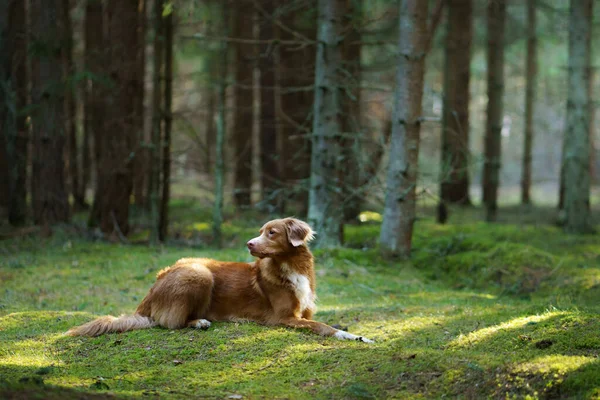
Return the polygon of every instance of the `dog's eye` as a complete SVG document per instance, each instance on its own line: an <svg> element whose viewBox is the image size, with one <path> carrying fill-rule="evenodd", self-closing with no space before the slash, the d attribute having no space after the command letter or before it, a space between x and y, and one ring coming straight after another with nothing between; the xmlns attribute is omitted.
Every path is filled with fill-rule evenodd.
<svg viewBox="0 0 600 400"><path fill-rule="evenodd" d="M269 231L269 235L274 235L276 232L272 229L270 230Z"/></svg>

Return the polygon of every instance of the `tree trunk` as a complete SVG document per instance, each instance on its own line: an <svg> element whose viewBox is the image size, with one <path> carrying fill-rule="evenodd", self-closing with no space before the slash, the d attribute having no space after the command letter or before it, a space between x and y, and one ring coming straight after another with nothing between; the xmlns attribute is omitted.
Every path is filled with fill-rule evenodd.
<svg viewBox="0 0 600 400"><path fill-rule="evenodd" d="M150 209L151 229L150 242L155 244L159 241L160 221L159 215L160 201L160 179L162 124L163 117L162 112L161 101L163 97L162 72L164 62L163 57L164 38L163 19L162 15L164 0L154 0L154 31L153 80L152 105L152 130L150 150L149 154L150 174L148 181L147 191L147 196L150 202Z"/></svg>
<svg viewBox="0 0 600 400"><path fill-rule="evenodd" d="M31 12L31 36L37 50L33 55L31 80L32 102L35 106L32 116L33 133L32 154L32 199L34 223L46 226L59 222L69 221L69 207L65 183L64 168L65 135L64 116L64 78L62 69L61 52L56 50L61 48L63 33L58 24L61 14L62 0L47 1L37 0L30 0Z"/></svg>
<svg viewBox="0 0 600 400"><path fill-rule="evenodd" d="M136 206L141 207L147 207L148 203L146 197L146 188L148 184L150 166L148 158L148 152L145 143L144 120L144 106L146 58L145 54L146 44L146 0L138 0L138 46L135 53L135 58L137 65L137 71L134 82L135 86L135 126L134 126L136 137L134 150L135 154L134 163L134 198Z"/></svg>
<svg viewBox="0 0 600 400"><path fill-rule="evenodd" d="M448 20L445 51L444 92L442 127L440 202L439 211L448 204L470 205L469 188L470 184L469 175L469 108L470 96L469 91L472 31L472 23L473 5L472 0L448 0L447 9ZM438 213L438 222L442 222L442 215Z"/></svg>
<svg viewBox="0 0 600 400"><path fill-rule="evenodd" d="M273 44L267 41L274 39L274 26L273 21L275 9L275 0L262 0L261 3L264 14L260 20L259 31L259 38L262 42L260 46L259 64L260 72L260 145L262 200L263 207L266 211L282 213L283 197L280 189L282 181L278 151L279 141L277 133L276 106L275 89L276 83Z"/></svg>
<svg viewBox="0 0 600 400"><path fill-rule="evenodd" d="M234 167L234 202L237 207L249 207L251 203L252 175L252 159L253 155L252 140L253 114L253 71L254 55L253 46L245 43L236 43L234 47L235 53L235 63L234 110L233 123ZM253 17L254 9L250 0L236 0L234 11L235 15L232 36L236 38L253 39Z"/></svg>
<svg viewBox="0 0 600 400"><path fill-rule="evenodd" d="M532 171L531 166L532 162L533 130L533 123L535 99L537 80L537 45L536 22L536 0L528 0L527 7L527 31L528 33L526 63L526 76L527 78L525 100L525 120L524 145L522 165L521 196L521 202L525 205L531 204L531 198L530 194L532 178Z"/></svg>
<svg viewBox="0 0 600 400"><path fill-rule="evenodd" d="M74 79L76 73L76 69L73 57L74 42L73 35L73 30L70 12L70 0L62 0L62 11L61 20L64 35L63 64L66 84L64 110L65 132L67 137L68 161L68 171L70 183L70 193L73 197L75 210L80 210L85 208L85 200L81 189L80 178L79 151L77 137L76 104L77 100Z"/></svg>
<svg viewBox="0 0 600 400"><path fill-rule="evenodd" d="M590 179L589 168L590 146L589 135L590 113L590 94L589 90L592 17L592 8L593 0L572 0L570 5L569 34L569 66L567 112L567 128L565 140L563 160L564 166L564 202L566 218L565 231L571 233L586 233L592 230L590 222Z"/></svg>
<svg viewBox="0 0 600 400"><path fill-rule="evenodd" d="M5 180L0 190L8 195L1 197L8 209L8 221L16 227L25 224L27 210L26 197L27 191L26 187L27 175L28 145L29 134L24 111L27 104L27 48L25 14L25 1L13 1L3 6L8 7L0 10L8 19L3 20L0 29L0 57L2 57L0 68L0 78L5 89L0 94L0 138L4 140L0 145L0 153L5 152L0 162L6 163L2 176Z"/></svg>
<svg viewBox="0 0 600 400"><path fill-rule="evenodd" d="M343 22L346 33L344 37L343 48L343 67L346 77L345 82L347 95L342 98L342 130L343 134L342 145L343 158L346 171L342 176L343 202L344 221L356 221L361 209L365 194L364 188L367 182L361 182L366 173L366 167L362 162L361 154L363 142L361 103L361 91L360 87L361 81L361 36L359 27L362 22L362 0L348 2L348 9L347 16Z"/></svg>
<svg viewBox="0 0 600 400"><path fill-rule="evenodd" d="M291 0L280 1L280 8L284 14L281 18L282 26L278 27L276 35L283 40L306 41L306 45L291 44L278 46L279 62L277 66L279 79L280 108L278 112L278 119L280 123L281 169L286 188L284 208L288 207L288 203L293 202L293 212L299 216L306 215L308 208L308 194L311 165L311 129L315 95L313 89L314 81L316 49L310 42L316 39L316 20L315 11L316 0L310 0L303 2L295 2Z"/></svg>
<svg viewBox="0 0 600 400"><path fill-rule="evenodd" d="M380 246L382 254L387 257L410 257L413 227L416 216L416 192L420 130L422 115L422 101L424 74L424 66L427 36L427 14L428 2L417 0L400 0L398 56L390 154L387 176L387 184L384 213L380 239Z"/></svg>
<svg viewBox="0 0 600 400"><path fill-rule="evenodd" d="M14 134L15 126L13 122L14 118L10 110L12 105L10 89L11 78L12 44L12 38L9 31L12 24L9 18L9 13L11 6L10 2L4 1L0 6L0 192L7 195L0 195L0 207L8 208L10 201L10 163L9 159L11 155L10 144L10 136L17 136Z"/></svg>
<svg viewBox="0 0 600 400"><path fill-rule="evenodd" d="M163 180L161 202L159 233L159 241L165 242L168 232L168 209L170 198L170 182L171 160L171 136L173 116L172 104L173 88L173 37L174 33L173 20L173 9L165 18L164 22L165 50L165 62L164 109L164 130L163 153L163 168L162 172Z"/></svg>
<svg viewBox="0 0 600 400"><path fill-rule="evenodd" d="M108 0L106 4L108 59L112 60L107 66L112 85L108 98L103 138L100 168L103 179L103 190L100 211L100 228L107 234L117 235L121 238L129 232L129 207L133 181L133 160L132 155L137 136L135 129L136 98L136 84L138 65L132 54L136 54L138 43L138 15L137 2L114 0Z"/></svg>
<svg viewBox="0 0 600 400"><path fill-rule="evenodd" d="M207 100L205 126L205 141L204 164L204 172L209 175L214 173L214 149L216 137L215 123L216 107L217 109L216 98L216 91L211 83L209 87L205 89ZM211 65L209 72L211 81L218 79L216 73L214 72L215 68Z"/></svg>
<svg viewBox="0 0 600 400"><path fill-rule="evenodd" d="M343 216L341 192L341 171L340 158L341 154L342 114L342 98L345 94L342 73L343 59L342 44L339 39L343 35L346 12L346 0L318 0L318 17L319 27L317 35L317 56L315 72L315 90L311 166L308 221L319 234L315 245L322 248L329 248L341 245Z"/></svg>
<svg viewBox="0 0 600 400"><path fill-rule="evenodd" d="M88 226L99 226L101 200L104 193L103 187L102 154L102 147L106 106L105 100L107 93L104 83L98 78L106 76L105 63L105 50L103 10L102 0L87 0L85 12L85 54L84 58L85 70L94 77L87 79L84 95L84 138L93 143L93 161L95 169L95 183L93 204L89 217Z"/></svg>
<svg viewBox="0 0 600 400"><path fill-rule="evenodd" d="M225 174L224 167L224 154L225 124L226 94L227 86L228 68L220 68L220 74L217 94L218 112L216 119L215 156L215 189L212 227L213 245L217 248L221 248L223 243L222 236L223 206L223 198ZM229 17L228 5L224 4L222 11L222 36L227 38L228 34ZM229 59L227 41L221 41L221 60L220 64L223 66L228 65Z"/></svg>
<svg viewBox="0 0 600 400"><path fill-rule="evenodd" d="M487 63L488 96L487 115L484 149L483 192L483 199L486 209L486 219L491 222L496 220L497 212L497 202L501 163L501 133L503 121L504 70L504 37L506 13L506 0L495 0L488 3L487 17L488 21L488 40Z"/></svg>

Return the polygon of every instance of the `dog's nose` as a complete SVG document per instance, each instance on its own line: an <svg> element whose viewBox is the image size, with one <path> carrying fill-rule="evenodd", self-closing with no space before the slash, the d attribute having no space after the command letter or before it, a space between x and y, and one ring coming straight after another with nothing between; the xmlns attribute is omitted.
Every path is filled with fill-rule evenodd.
<svg viewBox="0 0 600 400"><path fill-rule="evenodd" d="M248 241L247 244L247 246L251 251L254 247L254 243L252 241Z"/></svg>

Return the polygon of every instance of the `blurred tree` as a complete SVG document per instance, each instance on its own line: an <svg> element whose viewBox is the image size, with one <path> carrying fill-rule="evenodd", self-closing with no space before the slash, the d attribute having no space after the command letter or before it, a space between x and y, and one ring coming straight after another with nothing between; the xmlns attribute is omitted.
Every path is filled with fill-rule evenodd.
<svg viewBox="0 0 600 400"><path fill-rule="evenodd" d="M276 0L261 0L259 4L259 28L260 50L259 55L260 83L260 153L261 167L262 205L265 210L270 211L283 212L283 198L281 188L282 181L280 164L280 145L277 130L276 105L276 81L274 60L275 56L274 43L274 15L276 7Z"/></svg>
<svg viewBox="0 0 600 400"><path fill-rule="evenodd" d="M453 204L470 205L469 188L469 129L470 73L471 51L473 24L472 20L473 10L472 0L447 0L447 28L445 44L444 88L441 151L441 166L440 203L438 209L438 222L444 223L442 216L447 215L446 204Z"/></svg>
<svg viewBox="0 0 600 400"><path fill-rule="evenodd" d="M224 144L226 128L225 124L226 94L227 88L228 68L220 68L219 83L217 93L218 112L216 117L215 144L215 166L214 170L215 186L212 228L213 244L216 248L221 248L223 244L222 232L223 212L223 197L225 176L224 159ZM229 6L228 2L223 2L221 26L222 36L226 38L228 34L229 16ZM223 40L220 44L220 64L223 66L228 65L229 59L227 41Z"/></svg>
<svg viewBox="0 0 600 400"><path fill-rule="evenodd" d="M133 56L136 62L137 70L134 81L134 99L135 105L134 128L136 136L134 150L135 157L133 170L134 192L134 200L136 205L141 207L148 208L149 204L147 197L147 187L151 169L145 135L144 126L144 109L145 87L146 65L146 29L147 23L146 0L137 0L138 20L137 24L138 28L138 45Z"/></svg>
<svg viewBox="0 0 600 400"><path fill-rule="evenodd" d="M84 190L82 187L80 162L78 140L76 106L77 101L76 94L76 68L73 56L74 44L73 31L73 27L71 15L71 5L69 0L62 0L61 15L64 37L63 42L63 65L66 84L65 91L64 119L65 123L65 131L67 139L67 163L68 167L67 171L70 183L70 194L73 198L75 210L86 209Z"/></svg>
<svg viewBox="0 0 600 400"><path fill-rule="evenodd" d="M234 151L234 201L237 207L249 207L251 203L253 146L252 140L254 95L253 84L254 61L256 57L254 45L237 40L234 44L235 57L234 70L235 82L234 89L234 114L232 124ZM234 14L232 32L233 38L238 39L252 40L254 36L253 30L254 24L254 8L251 0L237 0L233 9Z"/></svg>
<svg viewBox="0 0 600 400"><path fill-rule="evenodd" d="M522 204L530 204L531 200L530 196L532 171L531 168L532 154L533 134L534 136L533 121L536 89L537 85L537 44L536 21L536 0L527 0L527 30L526 63L526 82L525 105L525 121L524 144L522 164L521 195L521 200Z"/></svg>
<svg viewBox="0 0 600 400"><path fill-rule="evenodd" d="M123 238L129 231L129 205L133 182L132 170L137 133L135 129L136 117L135 91L138 69L138 63L135 56L139 44L138 25L139 21L137 1L107 0L106 5L107 59L112 61L107 65L108 75L112 84L107 99L105 118L105 128L102 139L99 167L99 180L103 180L100 207L100 226L103 232Z"/></svg>
<svg viewBox="0 0 600 400"><path fill-rule="evenodd" d="M170 199L171 153L172 130L173 112L172 108L173 86L173 41L174 29L173 24L174 14L173 3L170 3L171 7L167 12L164 21L164 36L165 40L164 45L165 54L164 69L164 133L162 161L162 188L160 218L159 229L159 241L165 242L168 232L168 207Z"/></svg>
<svg viewBox="0 0 600 400"><path fill-rule="evenodd" d="M318 16L319 28L317 36L317 54L315 74L315 92L313 121L311 170L309 198L308 221L319 234L315 245L324 248L340 246L342 240L342 231L343 213L341 193L341 142L343 123L342 105L344 93L344 82L342 68L343 63L342 44L340 40L344 33L344 18L348 10L346 0L318 0Z"/></svg>
<svg viewBox="0 0 600 400"><path fill-rule="evenodd" d="M149 158L150 171L147 188L147 194L150 204L151 232L150 241L155 244L159 239L160 223L159 213L161 193L160 185L161 165L161 157L162 123L163 117L161 103L163 96L163 83L162 76L164 64L163 50L164 46L163 10L164 4L164 0L155 0L153 14L154 31L153 48L154 52L153 57L153 81L152 104L152 128Z"/></svg>
<svg viewBox="0 0 600 400"><path fill-rule="evenodd" d="M85 46L84 64L88 75L84 93L84 142L93 143L96 182L94 190L93 206L90 212L88 224L92 226L99 226L101 198L104 192L103 172L101 162L105 117L105 113L107 105L105 100L107 92L106 75L104 25L104 14L102 0L87 0L85 11L85 36L84 40ZM84 163L84 167L88 164Z"/></svg>
<svg viewBox="0 0 600 400"><path fill-rule="evenodd" d="M0 186L0 191L5 194L0 201L2 205L8 207L8 218L10 223L16 227L25 224L27 206L26 199L27 191L26 186L29 133L24 110L27 103L27 65L25 9L25 2L20 0L11 0L3 3L0 7L0 133L0 178L3 182Z"/></svg>
<svg viewBox="0 0 600 400"><path fill-rule="evenodd" d="M383 220L380 237L380 250L385 257L399 257L406 258L410 256L412 241L412 233L416 215L416 189L421 120L422 122L422 102L426 48L428 32L427 27L428 2L419 0L401 0L399 8L399 26L398 35L396 85L395 89L390 154L387 172L387 185Z"/></svg>
<svg viewBox="0 0 600 400"><path fill-rule="evenodd" d="M566 216L565 230L570 233L586 233L592 230L590 219L590 172L589 168L590 146L589 126L590 122L590 93L589 89L592 19L592 12L593 0L571 0L570 5L569 28L569 56L568 79L567 122L563 157L564 171L564 208Z"/></svg>
<svg viewBox="0 0 600 400"><path fill-rule="evenodd" d="M341 104L342 110L342 136L341 141L343 162L345 171L341 176L341 188L343 192L343 199L344 221L355 221L360 213L365 194L362 189L367 185L364 179L366 172L360 156L362 147L364 143L361 109L361 52L362 48L361 44L362 4L362 0L347 0L347 11L343 23L344 36L342 45L343 69L345 78L343 84L346 88Z"/></svg>
<svg viewBox="0 0 600 400"><path fill-rule="evenodd" d="M277 53L279 58L277 75L279 80L280 106L278 110L281 138L280 149L281 169L287 189L285 197L286 201L283 207L288 209L288 203L294 203L292 210L298 216L306 215L308 208L308 193L311 164L311 130L314 99L314 93L316 48L314 46L317 31L316 0L280 0L276 15L278 15L276 36L280 40Z"/></svg>
<svg viewBox="0 0 600 400"><path fill-rule="evenodd" d="M483 181L483 199L486 209L486 221L495 221L497 216L497 203L501 163L501 135L503 123L504 70L504 57L506 6L506 0L496 0L488 2L487 15L488 23L487 30L488 34L487 61L487 90L488 94L487 117L485 133L485 139Z"/></svg>
<svg viewBox="0 0 600 400"><path fill-rule="evenodd" d="M62 57L64 34L64 26L62 20L63 0L44 1L40 0L30 0L32 70L31 75L31 98L34 108L31 113L33 128L32 153L32 203L34 223L46 227L57 222L69 221L70 213L65 181L64 166L65 144L64 105L65 90Z"/></svg>

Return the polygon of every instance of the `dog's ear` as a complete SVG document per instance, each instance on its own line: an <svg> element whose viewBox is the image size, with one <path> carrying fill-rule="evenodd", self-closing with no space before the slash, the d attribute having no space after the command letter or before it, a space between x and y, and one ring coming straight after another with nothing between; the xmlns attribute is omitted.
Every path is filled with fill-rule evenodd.
<svg viewBox="0 0 600 400"><path fill-rule="evenodd" d="M286 229L289 241L294 247L298 247L314 238L314 233L310 226L306 223L300 220L293 218L286 218Z"/></svg>

